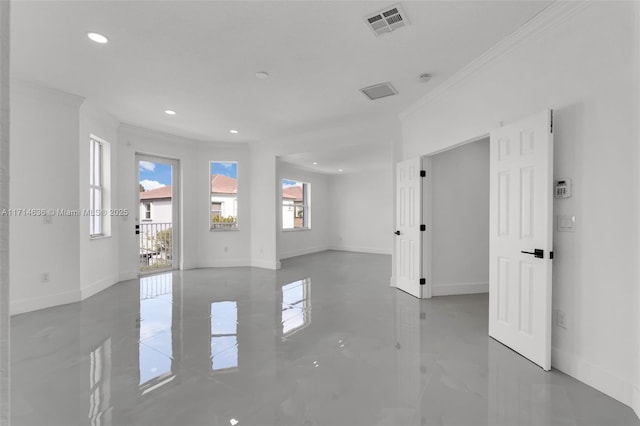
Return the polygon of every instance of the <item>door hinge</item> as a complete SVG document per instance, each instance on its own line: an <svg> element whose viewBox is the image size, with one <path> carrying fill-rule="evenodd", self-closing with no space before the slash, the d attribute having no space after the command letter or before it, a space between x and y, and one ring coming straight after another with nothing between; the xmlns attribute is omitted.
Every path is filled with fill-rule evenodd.
<svg viewBox="0 0 640 426"><path fill-rule="evenodd" d="M420 278L420 285L425 285L426 283L426 279L424 278Z"/></svg>
<svg viewBox="0 0 640 426"><path fill-rule="evenodd" d="M553 121L554 117L553 110L551 110L550 115L550 133L553 134Z"/></svg>
<svg viewBox="0 0 640 426"><path fill-rule="evenodd" d="M422 224L420 226L420 231L426 231L426 225Z"/></svg>
<svg viewBox="0 0 640 426"><path fill-rule="evenodd" d="M549 256L550 259L554 259L554 252L552 251L550 251L550 256L549 254L550 258Z"/></svg>
<svg viewBox="0 0 640 426"><path fill-rule="evenodd" d="M426 172L425 170L421 170L420 173L420 177L426 177Z"/></svg>

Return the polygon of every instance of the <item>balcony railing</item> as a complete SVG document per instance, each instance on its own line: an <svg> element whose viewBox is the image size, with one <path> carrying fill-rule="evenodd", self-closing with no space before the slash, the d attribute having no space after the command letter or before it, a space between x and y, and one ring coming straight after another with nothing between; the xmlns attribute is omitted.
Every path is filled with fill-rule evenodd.
<svg viewBox="0 0 640 426"><path fill-rule="evenodd" d="M214 230L228 230L237 229L238 225L237 222L212 222L211 225L211 229Z"/></svg>
<svg viewBox="0 0 640 426"><path fill-rule="evenodd" d="M171 268L173 263L172 254L172 223L140 223L139 243L140 249L140 271L144 272L167 269Z"/></svg>

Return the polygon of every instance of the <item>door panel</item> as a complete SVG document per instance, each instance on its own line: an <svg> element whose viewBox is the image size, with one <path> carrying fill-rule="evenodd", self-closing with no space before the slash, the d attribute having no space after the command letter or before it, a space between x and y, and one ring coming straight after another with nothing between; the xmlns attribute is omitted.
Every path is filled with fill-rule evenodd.
<svg viewBox="0 0 640 426"><path fill-rule="evenodd" d="M396 219L397 223L396 234L396 287L418 298L422 297L420 281L422 270L422 243L420 231L420 223L422 211L422 184L420 175L421 163L419 158L402 161L397 164L397 194Z"/></svg>
<svg viewBox="0 0 640 426"><path fill-rule="evenodd" d="M545 111L491 132L490 188L490 310L489 335L536 363L546 370L550 370L551 334L551 297L552 205L553 136L551 129L551 111ZM544 255L535 254L536 249L542 250Z"/></svg>

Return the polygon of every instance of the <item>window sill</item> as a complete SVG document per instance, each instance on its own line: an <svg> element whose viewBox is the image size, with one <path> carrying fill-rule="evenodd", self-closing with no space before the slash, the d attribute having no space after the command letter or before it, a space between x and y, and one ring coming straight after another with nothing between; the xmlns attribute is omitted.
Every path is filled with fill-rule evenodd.
<svg viewBox="0 0 640 426"><path fill-rule="evenodd" d="M282 229L282 232L296 232L305 231L309 231L312 229L308 227L304 227L306 228L292 228Z"/></svg>
<svg viewBox="0 0 640 426"><path fill-rule="evenodd" d="M95 240L99 240L104 239L111 238L111 235L93 235L95 236L90 236L90 240L92 241Z"/></svg>
<svg viewBox="0 0 640 426"><path fill-rule="evenodd" d="M226 228L228 229L222 228L210 228L210 232L233 232L241 230L238 228Z"/></svg>

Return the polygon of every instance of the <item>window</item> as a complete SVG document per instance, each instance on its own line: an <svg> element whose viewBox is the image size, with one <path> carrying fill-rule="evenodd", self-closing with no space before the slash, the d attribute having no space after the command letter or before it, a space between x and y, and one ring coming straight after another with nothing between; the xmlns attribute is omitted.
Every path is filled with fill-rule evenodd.
<svg viewBox="0 0 640 426"><path fill-rule="evenodd" d="M104 208L104 194L105 190L104 181L104 142L97 140L93 135L90 139L90 200L89 204L90 214L90 237L97 237L105 235L104 226L104 216L100 213Z"/></svg>
<svg viewBox="0 0 640 426"><path fill-rule="evenodd" d="M147 202L145 202L144 205L144 219L147 220L151 220L151 203Z"/></svg>
<svg viewBox="0 0 640 426"><path fill-rule="evenodd" d="M286 230L310 229L310 184L288 179L282 179L282 228Z"/></svg>
<svg viewBox="0 0 640 426"><path fill-rule="evenodd" d="M238 230L238 213L237 209L238 189L238 166L237 162L223 161L212 161L210 164L210 230Z"/></svg>
<svg viewBox="0 0 640 426"><path fill-rule="evenodd" d="M210 348L211 369L215 372L237 368L238 366L238 353L237 324L238 318L236 301L222 301L211 303L210 308L211 341Z"/></svg>

